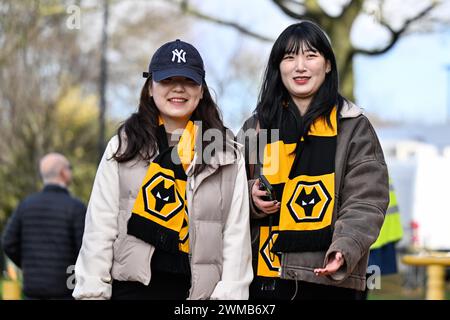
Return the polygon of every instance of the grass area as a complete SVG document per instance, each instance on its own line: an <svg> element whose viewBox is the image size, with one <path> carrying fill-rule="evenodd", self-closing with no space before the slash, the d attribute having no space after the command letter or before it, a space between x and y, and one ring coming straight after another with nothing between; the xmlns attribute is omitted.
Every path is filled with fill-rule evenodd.
<svg viewBox="0 0 450 320"><path fill-rule="evenodd" d="M426 292L425 291L425 287L421 286L417 288L408 288L404 286L404 276L401 274L394 274L396 275L383 276L381 279L381 288L369 291L368 299L371 300L424 300ZM447 280L446 285L446 300L450 300L450 284Z"/></svg>
<svg viewBox="0 0 450 320"><path fill-rule="evenodd" d="M424 289L420 288L414 289L407 289L403 287L403 277L399 274L394 274L396 275L382 276L381 281L381 288L372 290L369 291L368 300L415 300L419 299L420 300L424 299L425 295Z"/></svg>
<svg viewBox="0 0 450 320"><path fill-rule="evenodd" d="M5 296L4 298L4 291L3 293L5 282L9 280L7 280L0 278L0 300L4 300ZM13 292L9 292L10 296L12 294L14 295L13 290ZM23 294L20 291L19 295ZM18 298L21 299L22 299L22 297ZM15 287L14 289L16 289Z"/></svg>

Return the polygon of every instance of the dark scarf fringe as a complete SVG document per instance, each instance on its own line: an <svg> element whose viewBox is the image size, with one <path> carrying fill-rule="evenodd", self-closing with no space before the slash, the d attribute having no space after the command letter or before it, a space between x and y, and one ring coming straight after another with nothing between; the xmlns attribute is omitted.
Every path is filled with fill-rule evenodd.
<svg viewBox="0 0 450 320"><path fill-rule="evenodd" d="M332 230L330 225L324 228L319 230L303 231L282 231L277 238L271 251L275 253L284 252L295 252L318 251L327 251L332 241Z"/></svg>
<svg viewBox="0 0 450 320"><path fill-rule="evenodd" d="M177 253L179 250L179 236L178 232L168 229L156 223L137 214L133 213L130 218L128 222L128 234L136 237L154 246L159 249L169 252Z"/></svg>

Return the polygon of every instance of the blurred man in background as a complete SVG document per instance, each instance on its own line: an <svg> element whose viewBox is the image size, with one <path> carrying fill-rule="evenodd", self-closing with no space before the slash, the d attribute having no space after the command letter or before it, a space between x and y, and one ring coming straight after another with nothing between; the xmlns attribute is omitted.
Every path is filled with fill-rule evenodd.
<svg viewBox="0 0 450 320"><path fill-rule="evenodd" d="M23 271L23 291L26 298L31 299L71 299L72 288L69 284L68 279L75 263L81 245L86 209L84 204L70 195L68 188L72 179L72 169L70 163L63 155L56 153L49 153L40 160L40 173L44 183L43 190L26 198L17 208L10 218L5 228L3 239L3 248L6 254Z"/></svg>

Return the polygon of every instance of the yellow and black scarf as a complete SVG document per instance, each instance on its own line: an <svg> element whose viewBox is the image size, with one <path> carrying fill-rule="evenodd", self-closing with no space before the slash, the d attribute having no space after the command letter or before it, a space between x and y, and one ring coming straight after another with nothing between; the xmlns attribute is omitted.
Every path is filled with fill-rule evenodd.
<svg viewBox="0 0 450 320"><path fill-rule="evenodd" d="M180 252L189 253L188 214L186 196L186 185L187 177L186 172L193 159L195 141L198 129L192 121L188 121L179 141L175 146L169 147L166 134L162 120L160 118L158 131L159 153L149 166L136 198L128 224L128 234L132 235L155 246L155 248L170 252Z"/></svg>
<svg viewBox="0 0 450 320"><path fill-rule="evenodd" d="M332 111L329 119L333 127L328 126L325 118L319 118L313 121L307 133L303 134L303 120L292 101L283 107L277 122L272 128L268 128L268 140L264 147L259 146L262 153L260 157L261 171L272 185L275 190L277 200L281 203L280 214L271 215L260 222L260 234L257 267L257 275L265 277L279 277L280 261L280 252L298 252L327 250L331 243L332 235L331 224L335 198L335 158L337 139L337 112L335 107ZM279 129L279 138L271 139L271 130Z"/></svg>

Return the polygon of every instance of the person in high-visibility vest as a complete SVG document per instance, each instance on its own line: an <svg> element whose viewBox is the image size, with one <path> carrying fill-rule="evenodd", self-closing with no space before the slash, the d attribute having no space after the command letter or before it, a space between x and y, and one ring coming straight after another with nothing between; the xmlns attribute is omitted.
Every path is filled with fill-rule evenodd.
<svg viewBox="0 0 450 320"><path fill-rule="evenodd" d="M397 266L396 243L403 238L403 229L402 227L400 213L396 196L392 181L393 180L389 179L390 200L383 225L380 231L380 233L377 239L370 248L368 267L368 272L366 276L367 280L372 274L371 266L376 266L379 268L381 275L397 274ZM366 290L362 294L364 299L367 298L368 290L366 286Z"/></svg>
<svg viewBox="0 0 450 320"><path fill-rule="evenodd" d="M403 231L399 209L395 192L392 181L390 178L390 202L381 231L376 241L370 248L369 262L368 266L375 265L379 266L382 275L397 273L397 267L396 250L395 246L398 241L402 239Z"/></svg>

